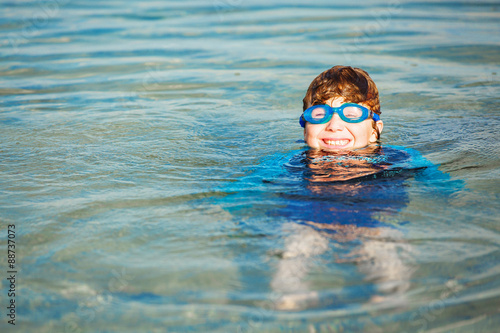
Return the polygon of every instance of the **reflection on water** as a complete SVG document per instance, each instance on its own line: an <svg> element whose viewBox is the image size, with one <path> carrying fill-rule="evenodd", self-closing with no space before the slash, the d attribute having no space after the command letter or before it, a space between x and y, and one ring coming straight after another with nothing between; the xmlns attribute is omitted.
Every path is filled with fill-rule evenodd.
<svg viewBox="0 0 500 333"><path fill-rule="evenodd" d="M324 182L345 181L375 175L388 168L392 164L388 163L385 155L381 153L382 148L378 146L376 147L370 147L354 151L341 152L334 155L319 151L308 151L306 157L307 165L310 171L310 175L308 178L312 183L317 182Z"/></svg>
<svg viewBox="0 0 500 333"><path fill-rule="evenodd" d="M101 1L98 6L82 0L4 1L0 15L0 230L16 223L19 267L18 332L60 332L144 331L201 332L400 332L495 331L500 325L498 302L500 296L499 157L499 13L497 1L409 1L362 0L353 5L327 0L221 1ZM303 132L297 122L306 87L317 74L338 63L367 69L380 89L384 130L380 149L334 156L301 151ZM2 332L12 327L3 318L0 322ZM0 236L0 247L6 249L6 238ZM0 255L0 266L5 267L7 258ZM428 163L408 147L422 153Z"/></svg>

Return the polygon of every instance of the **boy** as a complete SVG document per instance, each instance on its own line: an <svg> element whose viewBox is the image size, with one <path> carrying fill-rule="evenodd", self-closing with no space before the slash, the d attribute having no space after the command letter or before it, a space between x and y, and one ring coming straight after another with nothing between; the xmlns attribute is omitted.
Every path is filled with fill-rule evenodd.
<svg viewBox="0 0 500 333"><path fill-rule="evenodd" d="M380 105L377 87L366 71L348 66L335 66L323 72L312 81L303 100L303 113L299 121L304 130L304 140L311 148L328 151L350 150L364 147L374 143L378 140L383 128L383 123L380 119Z"/></svg>

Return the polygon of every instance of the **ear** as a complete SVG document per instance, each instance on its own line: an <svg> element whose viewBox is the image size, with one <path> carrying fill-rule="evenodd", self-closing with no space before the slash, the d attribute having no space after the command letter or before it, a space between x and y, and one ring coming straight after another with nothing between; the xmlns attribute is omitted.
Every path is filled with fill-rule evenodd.
<svg viewBox="0 0 500 333"><path fill-rule="evenodd" d="M380 133L381 135L383 128L383 124L382 120L378 120L380 121L375 122L375 128L373 128L370 138L370 143L372 143L376 142L379 138L377 134L377 130L379 135Z"/></svg>

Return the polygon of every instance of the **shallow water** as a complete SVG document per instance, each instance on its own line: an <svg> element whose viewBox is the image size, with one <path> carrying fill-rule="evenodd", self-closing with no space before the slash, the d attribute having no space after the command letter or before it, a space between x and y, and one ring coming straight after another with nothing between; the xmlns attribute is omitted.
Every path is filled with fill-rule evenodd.
<svg viewBox="0 0 500 333"><path fill-rule="evenodd" d="M7 249L7 225L16 226L17 304L16 329L25 332L208 332L495 332L500 323L499 124L500 7L496 1L360 1L354 6L335 1L255 1L233 0L199 1L50 1L3 1L0 17L0 188L1 248ZM366 68L380 89L384 127L381 144L414 148L437 167L436 179L409 172L384 179L319 185L292 171L288 157L304 146L298 120L306 87L318 73L338 63ZM353 223L341 228L312 217L309 222L304 214L324 216L323 204L343 208L338 214ZM7 255L0 256L2 267L2 308L8 305ZM356 225L365 218L382 223L379 227ZM10 327L2 310L1 329Z"/></svg>

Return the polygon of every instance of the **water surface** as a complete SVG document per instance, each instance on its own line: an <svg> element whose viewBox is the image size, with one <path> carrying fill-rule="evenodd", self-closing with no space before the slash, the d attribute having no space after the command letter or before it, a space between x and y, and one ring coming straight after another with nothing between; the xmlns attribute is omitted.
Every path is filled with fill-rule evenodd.
<svg viewBox="0 0 500 333"><path fill-rule="evenodd" d="M351 5L336 1L102 1L3 1L0 17L0 213L3 249L7 246L7 224L16 224L18 282L16 330L24 332L337 332L495 332L500 323L500 294L499 159L500 15L497 1L395 1L363 0ZM295 169L289 159L304 147L298 119L307 85L318 73L340 63L367 69L379 87L384 125L381 146L400 146L416 150L435 167L426 175L411 170L381 178L319 184ZM325 223L326 206L338 220L351 223ZM3 276L2 307L6 306L7 283ZM0 328L11 328L3 313ZM0 258L4 272L7 256ZM308 210L318 215L306 219Z"/></svg>

